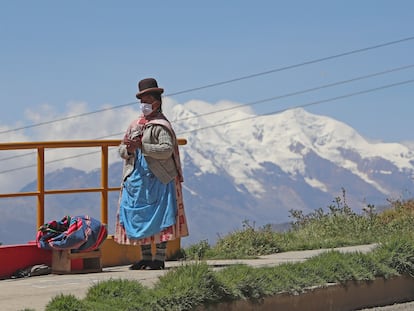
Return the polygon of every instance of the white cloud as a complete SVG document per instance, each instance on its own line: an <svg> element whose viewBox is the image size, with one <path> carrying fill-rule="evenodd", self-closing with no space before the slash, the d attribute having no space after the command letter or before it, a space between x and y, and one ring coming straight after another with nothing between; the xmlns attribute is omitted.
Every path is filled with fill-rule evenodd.
<svg viewBox="0 0 414 311"><path fill-rule="evenodd" d="M44 104L39 106L26 109L23 115L23 119L12 125L0 125L0 134L3 142L31 142L77 140L100 139L121 139L128 125L140 114L138 105L126 106L114 109L109 105L100 106L97 110L105 110L97 113L92 113L86 102L78 101L67 102L64 111L52 105ZM31 149L27 150L0 151L0 187L2 193L19 191L23 186L37 178L36 171L37 157L36 150ZM101 163L99 148L68 148L63 149L45 149L46 173L60 168L71 167L87 171L93 170L100 167ZM180 112L193 115L198 114L213 113L222 109L235 106L238 104L227 102L221 102L214 105L200 101L190 101L183 105L167 97L163 99L163 111L171 121L185 117ZM109 159L110 163L120 160L115 147L110 149ZM25 128L16 132L12 129ZM196 126L198 121L194 119Z"/></svg>
<svg viewBox="0 0 414 311"><path fill-rule="evenodd" d="M109 109L102 112L89 114L90 110L86 102L71 102L66 105L66 110L62 112L57 111L54 106L46 105L27 109L24 114L24 120L20 120L18 124L11 126L0 126L0 133L27 125L24 130L14 131L2 134L2 142L25 142L75 140L102 139L121 139L124 132L133 118L139 115L137 107L131 106L113 109L109 105L103 106L99 109ZM0 181L1 193L19 191L21 187L36 179L36 171L37 155L36 150L30 149L26 150L1 151L0 160ZM68 166L88 171L101 167L100 148L67 148L63 149L45 149L46 172ZM115 147L110 149L109 162L120 161ZM42 124L31 128L30 124ZM93 153L92 155L78 156L86 153ZM56 122L49 122L54 120L63 120Z"/></svg>

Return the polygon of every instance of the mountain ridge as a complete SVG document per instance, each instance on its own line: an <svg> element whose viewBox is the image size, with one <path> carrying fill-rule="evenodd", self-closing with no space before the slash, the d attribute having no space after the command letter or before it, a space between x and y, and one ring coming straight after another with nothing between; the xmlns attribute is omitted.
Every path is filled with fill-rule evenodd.
<svg viewBox="0 0 414 311"><path fill-rule="evenodd" d="M222 103L214 107L198 100L183 105L174 105L169 112L178 136L185 136L188 145L180 147L184 174L183 195L190 232L190 237L182 239L184 245L204 240L214 243L218 237L239 229L244 221L254 222L257 226L290 222L289 210L301 210L305 213L330 205L345 189L348 206L360 213L365 205L384 205L389 198L411 195L413 189L414 151L407 145L392 143L369 142L348 125L328 117L312 114L301 108L289 110L273 115L257 116L248 109L230 110L236 104ZM87 213L100 220L100 207L99 196L83 194L47 197L45 220L60 218L69 213ZM99 169L88 172L71 168L63 168L46 175L46 188L90 187L99 186ZM0 241L7 243L20 243L33 238L33 226L11 242L4 232L12 230L13 223L20 220L19 228L27 218L35 218L35 207L30 210L14 208L8 211L0 222ZM109 166L110 183L111 187L119 186L123 163L119 160ZM109 232L113 232L118 193L114 192L109 195ZM36 183L32 182L23 187L22 191L36 190ZM24 207L32 205L28 199L21 199L17 204ZM12 208L17 203L7 202ZM214 109L223 111L216 114Z"/></svg>

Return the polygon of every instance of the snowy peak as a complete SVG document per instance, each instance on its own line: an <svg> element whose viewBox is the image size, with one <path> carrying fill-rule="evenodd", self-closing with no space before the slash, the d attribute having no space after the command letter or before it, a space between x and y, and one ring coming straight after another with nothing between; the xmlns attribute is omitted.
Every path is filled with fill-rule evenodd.
<svg viewBox="0 0 414 311"><path fill-rule="evenodd" d="M187 147L183 148L184 156L194 164L199 170L198 174L219 174L224 173L232 178L235 184L257 195L265 192L266 187L255 178L257 172L266 170L265 163L271 163L290 176L302 176L309 185L327 191L330 187L314 176L308 176L309 168L318 160L328 162L357 177L386 195L391 190L376 180L378 175L406 171L412 172L414 168L413 164L414 151L407 146L395 143L370 143L349 126L332 118L312 114L301 108L288 110L274 115L257 116L248 108L228 102L223 102L213 105L200 101L192 101L182 105L175 105L173 111L177 133L186 137L189 143Z"/></svg>

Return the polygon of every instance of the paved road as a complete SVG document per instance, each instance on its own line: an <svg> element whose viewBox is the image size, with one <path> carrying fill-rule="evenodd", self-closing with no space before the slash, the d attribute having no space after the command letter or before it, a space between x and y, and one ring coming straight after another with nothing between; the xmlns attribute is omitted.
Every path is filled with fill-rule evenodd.
<svg viewBox="0 0 414 311"><path fill-rule="evenodd" d="M362 309L358 311L413 311L414 309L414 302L406 302L408 303L397 304L389 306L382 307L378 307L367 309Z"/></svg>
<svg viewBox="0 0 414 311"><path fill-rule="evenodd" d="M104 268L103 272L99 273L58 275L53 274L20 279L0 280L0 311L17 311L26 308L31 308L39 311L43 309L52 298L60 294L73 294L79 298L83 298L90 287L100 281L111 279L131 279L140 281L144 286L152 286L165 271L130 271L126 266ZM273 266L284 263L291 262L300 262L326 251L327 249L316 250L289 252L264 256L259 259L251 260L224 260L206 261L211 267L221 267L238 263L242 263L256 267L267 266ZM336 249L342 252L361 252L365 253L371 251L376 245L362 245L364 246L347 247ZM374 310L390 311L414 310L414 304L406 304L407 308L403 309L376 309ZM184 263L171 261L166 263L167 270Z"/></svg>

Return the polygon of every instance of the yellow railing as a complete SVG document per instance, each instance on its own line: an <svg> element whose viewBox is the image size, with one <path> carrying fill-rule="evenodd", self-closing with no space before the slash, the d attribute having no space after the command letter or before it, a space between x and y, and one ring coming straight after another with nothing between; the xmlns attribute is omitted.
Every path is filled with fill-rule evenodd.
<svg viewBox="0 0 414 311"><path fill-rule="evenodd" d="M0 193L0 198L4 198L30 196L37 196L37 228L44 224L44 209L45 195L52 194L85 193L84 192L101 192L101 222L108 225L108 191L119 191L120 187L108 187L108 151L109 147L119 146L121 140L77 140L75 141L58 141L36 142L22 142L0 143L0 150L37 149L37 191L33 192L3 193L5 194ZM60 148L84 148L87 147L101 147L101 184L100 188L63 189L57 189L49 190L45 189L45 162L44 157L45 149ZM185 145L187 140L178 138L179 145Z"/></svg>

